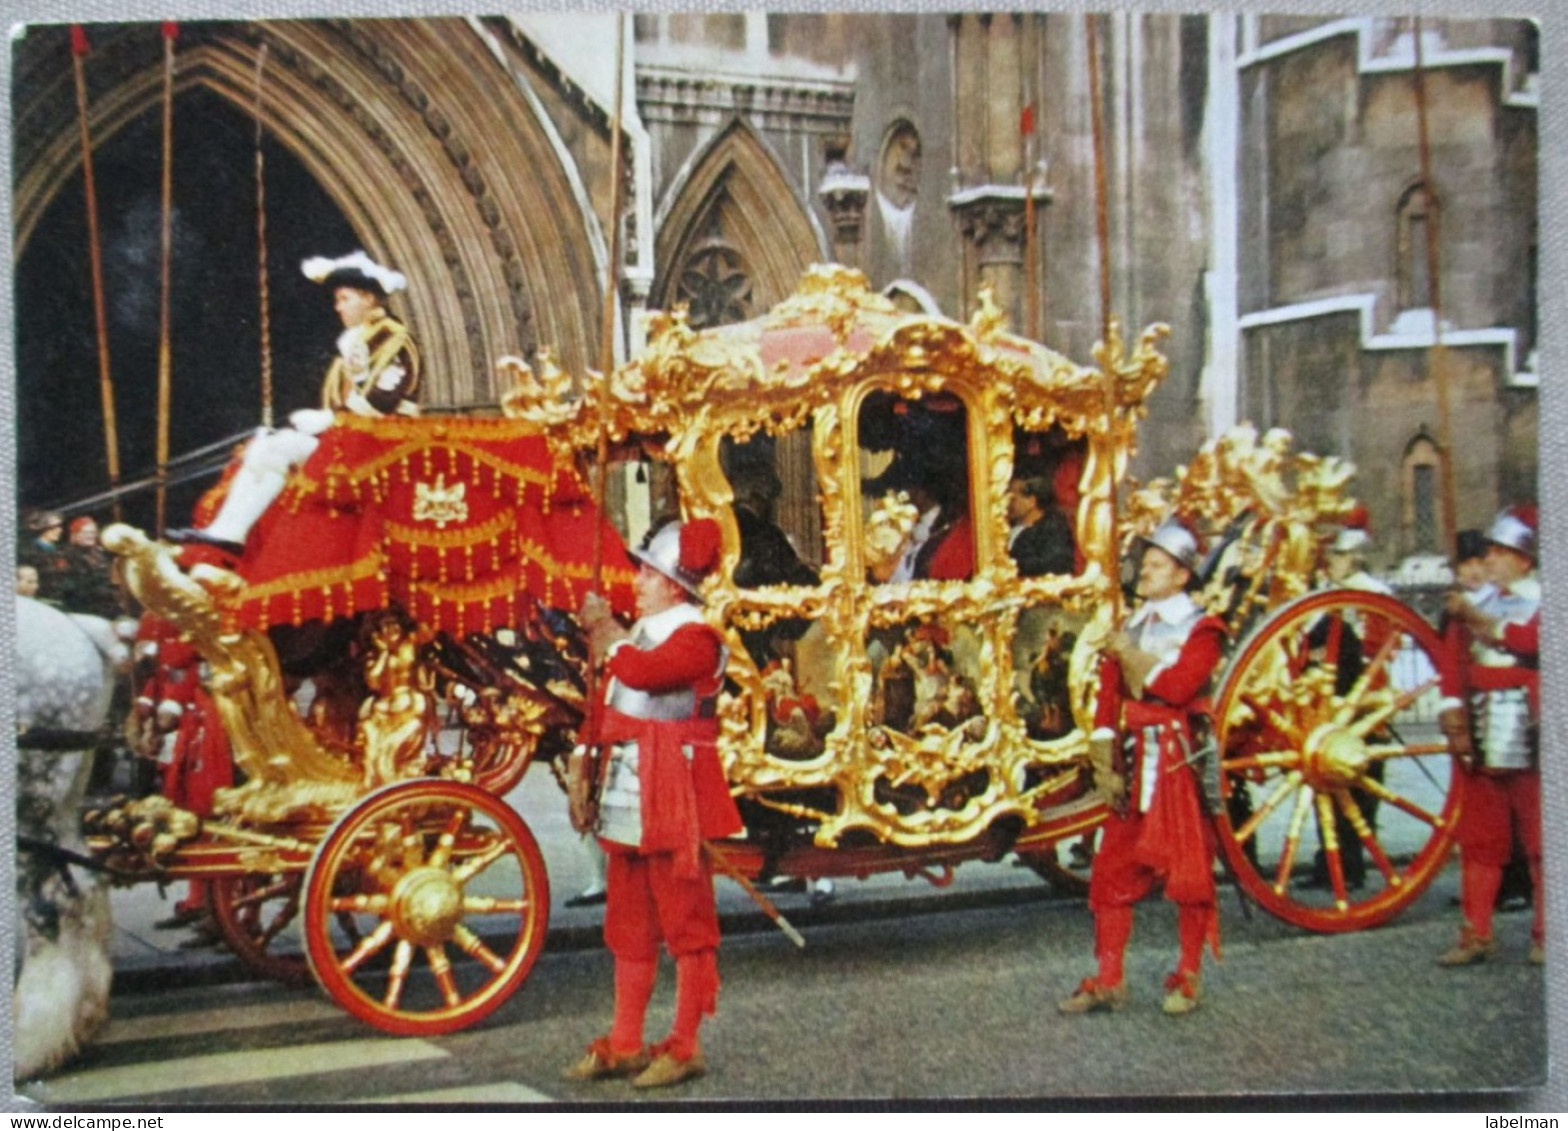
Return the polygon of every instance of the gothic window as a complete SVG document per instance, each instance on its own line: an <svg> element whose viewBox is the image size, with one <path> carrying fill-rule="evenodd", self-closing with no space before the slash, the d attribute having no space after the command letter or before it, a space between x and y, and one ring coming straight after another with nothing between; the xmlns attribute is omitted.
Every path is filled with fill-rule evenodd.
<svg viewBox="0 0 1568 1131"><path fill-rule="evenodd" d="M1428 224L1435 220L1435 209L1424 184L1418 183L1408 188L1401 197L1397 211L1397 264L1396 269L1397 303L1399 310L1428 309L1432 306L1427 242L1428 238Z"/></svg>
<svg viewBox="0 0 1568 1131"><path fill-rule="evenodd" d="M1407 446L1403 462L1404 516L1408 552L1418 554L1441 553L1445 542L1443 524L1438 504L1440 457L1437 445L1423 430Z"/></svg>
<svg viewBox="0 0 1568 1131"><path fill-rule="evenodd" d="M918 131L908 121L899 121L889 131L878 167L877 189L885 199L900 210L906 210L912 207L918 194L922 147Z"/></svg>
<svg viewBox="0 0 1568 1131"><path fill-rule="evenodd" d="M695 330L746 320L752 314L752 285L744 258L739 250L726 239L719 223L717 209L705 237L694 244L678 272L675 300L689 305L690 324Z"/></svg>

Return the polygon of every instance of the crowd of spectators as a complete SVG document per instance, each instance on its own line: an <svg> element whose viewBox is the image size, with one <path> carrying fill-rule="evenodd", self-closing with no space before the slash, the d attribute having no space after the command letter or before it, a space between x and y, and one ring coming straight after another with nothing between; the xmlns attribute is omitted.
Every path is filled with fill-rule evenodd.
<svg viewBox="0 0 1568 1131"><path fill-rule="evenodd" d="M16 593L43 601L69 612L85 613L111 619L128 615L132 611L118 580L114 560L100 544L98 522L90 515L76 516L68 525L58 511L43 510L30 512L25 518L17 552Z"/></svg>

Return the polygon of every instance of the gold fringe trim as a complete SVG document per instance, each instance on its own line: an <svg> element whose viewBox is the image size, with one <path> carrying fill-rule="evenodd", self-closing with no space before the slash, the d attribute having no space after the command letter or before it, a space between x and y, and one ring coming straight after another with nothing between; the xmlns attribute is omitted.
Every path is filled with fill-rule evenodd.
<svg viewBox="0 0 1568 1131"><path fill-rule="evenodd" d="M580 580L592 580L592 567L590 563L576 562L562 562L549 553L540 544L529 539L519 539L520 552L525 560L538 566L549 575ZM605 566L602 571L604 576L612 582L631 584L635 577L633 572L623 567Z"/></svg>
<svg viewBox="0 0 1568 1131"><path fill-rule="evenodd" d="M497 540L500 536L516 527L516 510L505 509L484 523L473 527L446 531L432 531L388 520L384 520L383 533L393 541L421 547L428 547L444 550L468 547Z"/></svg>
<svg viewBox="0 0 1568 1131"><path fill-rule="evenodd" d="M248 586L242 591L240 598L241 604L266 600L276 596L297 594L307 590L325 590L335 585L351 585L359 581L379 576L385 572L385 556L378 550L347 566L287 574L258 585Z"/></svg>
<svg viewBox="0 0 1568 1131"><path fill-rule="evenodd" d="M381 478L383 473L407 463L410 479L426 473L434 462L434 453L442 451L467 455L475 464L487 467L499 478L508 478L543 489L549 487L554 480L557 469L553 463L549 472L543 473L530 465L496 456L482 448L475 448L463 443L451 443L444 440L433 443L428 436L404 441L380 456L343 471L341 478L353 485ZM337 478L339 474L335 466L330 474ZM414 456L421 466L416 469Z"/></svg>

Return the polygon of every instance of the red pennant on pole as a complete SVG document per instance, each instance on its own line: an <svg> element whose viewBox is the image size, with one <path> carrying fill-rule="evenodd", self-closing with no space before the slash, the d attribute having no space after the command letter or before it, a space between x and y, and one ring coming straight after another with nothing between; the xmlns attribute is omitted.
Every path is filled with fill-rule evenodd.
<svg viewBox="0 0 1568 1131"><path fill-rule="evenodd" d="M174 21L164 21L162 24L162 33L164 38L171 40L177 39L178 33L178 23Z"/></svg>
<svg viewBox="0 0 1568 1131"><path fill-rule="evenodd" d="M72 24L70 30L72 53L77 56L85 56L90 53L90 46L85 29L80 24Z"/></svg>
<svg viewBox="0 0 1568 1131"><path fill-rule="evenodd" d="M1020 133L1025 136L1032 135L1035 131L1035 123L1034 108L1032 103L1023 107L1020 123Z"/></svg>

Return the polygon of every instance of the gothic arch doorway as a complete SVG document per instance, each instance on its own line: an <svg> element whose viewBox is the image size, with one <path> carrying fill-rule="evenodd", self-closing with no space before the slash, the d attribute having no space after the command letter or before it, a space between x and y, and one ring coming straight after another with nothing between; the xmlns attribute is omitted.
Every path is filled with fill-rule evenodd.
<svg viewBox="0 0 1568 1131"><path fill-rule="evenodd" d="M716 137L673 192L656 241L657 282L652 297L654 307L668 308L681 301L690 305L692 325L698 328L755 317L793 293L807 267L830 256L804 205L759 136L738 119Z"/></svg>
<svg viewBox="0 0 1568 1131"><path fill-rule="evenodd" d="M267 44L265 129L308 171L371 254L396 266L412 280L400 310L420 336L427 367L426 400L439 406L494 403L494 359L550 345L569 368L579 372L593 357L601 283L584 207L551 136L520 88L520 45L484 22L444 19L192 23L180 26L175 84L177 97L204 87L248 116L253 103L257 54ZM67 28L35 26L16 50L16 255L22 255L46 207L80 165ZM95 26L87 69L95 147L159 103L163 47L157 24ZM175 147L194 124L175 119Z"/></svg>

